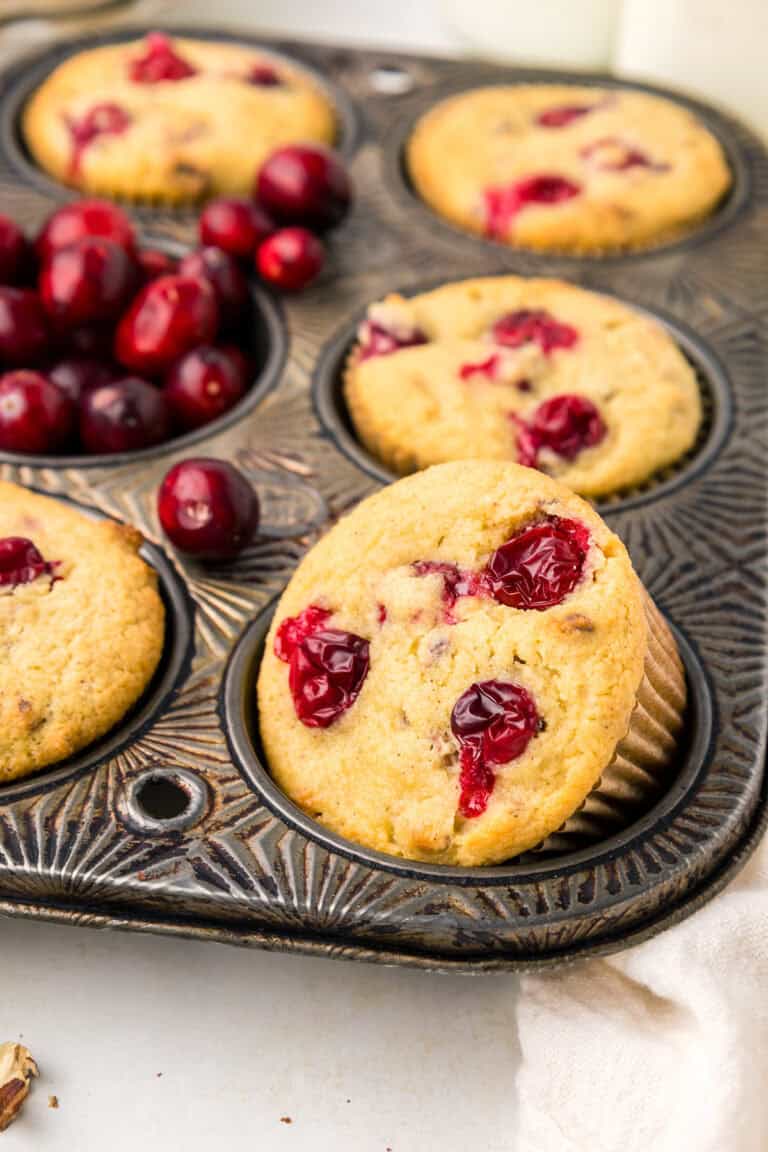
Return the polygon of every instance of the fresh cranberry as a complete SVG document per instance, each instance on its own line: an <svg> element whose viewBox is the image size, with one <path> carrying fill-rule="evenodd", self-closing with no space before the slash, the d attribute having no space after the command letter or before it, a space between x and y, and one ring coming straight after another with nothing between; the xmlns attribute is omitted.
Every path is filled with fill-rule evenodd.
<svg viewBox="0 0 768 1152"><path fill-rule="evenodd" d="M561 394L544 401L535 411L529 421L518 421L518 458L520 463L533 467L537 467L539 451L543 448L548 449L564 459L572 460L584 449L595 445L603 439L606 433L606 426L596 406L588 398L575 394Z"/></svg>
<svg viewBox="0 0 768 1152"><path fill-rule="evenodd" d="M210 346L199 346L180 359L171 370L164 388L165 395L178 424L185 429L194 429L210 423L231 409L245 395L246 387L238 365L223 350Z"/></svg>
<svg viewBox="0 0 768 1152"><path fill-rule="evenodd" d="M567 126L591 112L593 105L562 105L543 110L536 118L536 124L542 127L551 128L561 128Z"/></svg>
<svg viewBox="0 0 768 1152"><path fill-rule="evenodd" d="M276 657L290 665L289 684L297 717L305 726L324 728L335 722L357 699L369 670L369 641L349 632L324 626L332 613L318 605L311 605L298 616L285 618L278 629L274 644Z"/></svg>
<svg viewBox="0 0 768 1152"><path fill-rule="evenodd" d="M43 266L40 277L39 289L42 302L48 314L60 323L77 326L83 324L98 323L116 317L127 302L136 285L137 273L133 258L121 247L108 239L87 237L66 248L58 249Z"/></svg>
<svg viewBox="0 0 768 1152"><path fill-rule="evenodd" d="M250 543L258 527L259 509L257 497L251 485L240 472L229 463L211 458L196 458L182 461L169 470L161 485L158 496L158 514L162 528L177 549L182 552L202 559L223 560L234 558Z"/></svg>
<svg viewBox="0 0 768 1152"><path fill-rule="evenodd" d="M9 586L13 588L23 584L31 583L42 575L53 576L57 562L46 562L36 546L29 539L21 537L0 538L0 586Z"/></svg>
<svg viewBox="0 0 768 1152"><path fill-rule="evenodd" d="M32 371L20 370L0 376L0 450L22 453L43 453L54 452L66 445L72 434L74 423L74 408L69 398L41 374Z"/></svg>
<svg viewBox="0 0 768 1152"><path fill-rule="evenodd" d="M669 165L655 162L643 151L617 137L604 137L584 147L580 154L582 158L588 160L599 170L619 172L635 168L645 168L660 171L668 171Z"/></svg>
<svg viewBox="0 0 768 1152"><path fill-rule="evenodd" d="M75 328L53 321L51 326L58 350L67 357L82 359L96 359L108 362L113 358L114 331L111 324L86 325Z"/></svg>
<svg viewBox="0 0 768 1152"><path fill-rule="evenodd" d="M507 237L512 221L517 214L529 205L550 206L564 202L580 194L581 190L580 186L567 178L556 175L539 175L526 178L513 184L486 188L484 195L485 204L486 232L491 237L503 239Z"/></svg>
<svg viewBox="0 0 768 1152"><path fill-rule="evenodd" d="M69 398L75 406L79 405L84 394L111 383L115 378L115 371L102 360L72 358L59 361L47 374L50 381Z"/></svg>
<svg viewBox="0 0 768 1152"><path fill-rule="evenodd" d="M0 286L0 363L9 366L27 366L39 364L44 358L48 347L48 336L45 314L38 296L32 291Z"/></svg>
<svg viewBox="0 0 768 1152"><path fill-rule="evenodd" d="M115 347L117 360L131 370L152 375L166 370L176 360L196 345L208 343L214 338L218 322L218 313L214 291L207 280L178 275L160 277L144 286L122 318L117 329Z"/></svg>
<svg viewBox="0 0 768 1152"><path fill-rule="evenodd" d="M402 348L422 345L428 343L428 337L419 329L415 327L409 330L401 329L395 332L375 321L367 320L360 327L358 351L360 361L378 356L388 355Z"/></svg>
<svg viewBox="0 0 768 1152"><path fill-rule="evenodd" d="M147 283L161 276L175 274L178 269L178 263L175 258L159 249L142 249L137 254L137 261L141 282Z"/></svg>
<svg viewBox="0 0 768 1152"><path fill-rule="evenodd" d="M124 211L111 202L97 199L84 199L66 204L48 217L36 241L37 252L41 262L47 261L55 250L69 246L88 236L109 239L132 253L135 247L135 232L130 220Z"/></svg>
<svg viewBox="0 0 768 1152"><path fill-rule="evenodd" d="M66 122L72 141L72 151L70 163L70 175L77 176L81 168L83 155L96 139L106 136L122 135L130 126L132 119L128 112L118 104L110 102L103 102L92 107L78 119L67 118Z"/></svg>
<svg viewBox="0 0 768 1152"><path fill-rule="evenodd" d="M256 255L256 264L259 274L265 282L285 292L299 291L314 281L321 271L324 259L324 250L320 241L309 231L300 227L291 227L279 230L261 244Z"/></svg>
<svg viewBox="0 0 768 1152"><path fill-rule="evenodd" d="M320 146L304 145L290 145L274 151L264 163L257 176L255 198L279 223L304 225L315 230L324 230L338 225L349 210L352 192L350 182L343 164L336 153Z"/></svg>
<svg viewBox="0 0 768 1152"><path fill-rule="evenodd" d="M521 309L504 315L496 321L491 331L491 337L494 343L507 347L516 348L530 342L537 342L543 353L548 354L557 348L570 349L578 342L579 336L577 329L570 325L557 320L544 309Z"/></svg>
<svg viewBox="0 0 768 1152"><path fill-rule="evenodd" d="M228 328L236 326L247 306L249 295L247 282L236 259L228 253L215 246L206 246L185 256L179 266L179 274L194 277L207 279L213 288L219 308L219 315Z"/></svg>
<svg viewBox="0 0 768 1152"><path fill-rule="evenodd" d="M521 531L493 553L486 567L485 574L486 583L493 598L504 605L520 609L541 611L559 604L577 585L582 577L590 540L588 528L577 521L550 516L545 520Z"/></svg>
<svg viewBox="0 0 768 1152"><path fill-rule="evenodd" d="M169 37L159 31L146 35L144 54L130 61L128 66L129 76L132 82L143 84L153 84L164 81L179 81L197 74L197 70L176 52Z"/></svg>
<svg viewBox="0 0 768 1152"><path fill-rule="evenodd" d="M284 618L277 630L274 643L274 654L283 662L289 663L296 649L306 637L322 629L332 614L330 610L316 604L311 604L297 616Z"/></svg>
<svg viewBox="0 0 768 1152"><path fill-rule="evenodd" d="M170 416L166 399L158 389L142 379L127 377L85 393L81 400L80 421L80 438L87 452L98 454L110 454L140 450L163 442L168 439L171 429Z"/></svg>
<svg viewBox="0 0 768 1152"><path fill-rule="evenodd" d="M280 75L274 67L266 63L256 63L250 69L246 77L247 82L252 85L262 87L274 87L283 85Z"/></svg>
<svg viewBox="0 0 768 1152"><path fill-rule="evenodd" d="M25 280L31 269L31 248L23 232L13 220L6 216L0 214L0 284L9 285L16 285Z"/></svg>
<svg viewBox="0 0 768 1152"><path fill-rule="evenodd" d="M228 357L235 367L245 385L255 375L255 366L249 357L245 354L241 348L234 344L219 344L220 351Z"/></svg>
<svg viewBox="0 0 768 1152"><path fill-rule="evenodd" d="M250 200L237 198L219 198L208 203L199 218L199 237L203 245L217 247L240 259L251 259L258 246L275 230L275 224L262 210Z"/></svg>
<svg viewBox="0 0 768 1152"><path fill-rule="evenodd" d="M460 788L459 811L466 818L475 818L484 812L495 785L494 767L511 761L522 755L541 727L537 708L530 694L519 684L496 680L473 683L455 703L451 717L451 729L460 746Z"/></svg>

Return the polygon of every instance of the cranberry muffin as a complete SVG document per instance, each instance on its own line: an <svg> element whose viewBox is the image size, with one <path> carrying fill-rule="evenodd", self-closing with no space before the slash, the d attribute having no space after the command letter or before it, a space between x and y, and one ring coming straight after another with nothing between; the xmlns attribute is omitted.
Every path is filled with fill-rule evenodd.
<svg viewBox="0 0 768 1152"><path fill-rule="evenodd" d="M731 176L721 145L691 112L667 99L639 91L539 84L490 87L461 93L436 105L419 120L407 146L407 163L416 191L437 213L462 228L518 247L588 253L645 247L680 235L711 214L731 185Z"/></svg>
<svg viewBox="0 0 768 1152"><path fill-rule="evenodd" d="M32 96L24 112L23 131L28 148L39 165L59 181L92 194L168 203L184 203L219 193L250 193L256 171L270 152L283 145L300 142L332 143L336 133L335 115L329 101L305 73L243 45L170 37L154 32L142 40L104 46L76 54L59 65Z"/></svg>
<svg viewBox="0 0 768 1152"><path fill-rule="evenodd" d="M109 521L94 521L72 507L8 483L0 483L0 674L0 782L20 778L74 754L110 730L142 695L159 663L164 641L164 608L157 590L157 575L138 555L142 536L132 528Z"/></svg>
<svg viewBox="0 0 768 1152"><path fill-rule="evenodd" d="M405 858L471 866L498 863L540 844L581 808L598 784L602 802L592 811L622 822L663 788L672 768L686 694L683 671L672 636L635 574L625 548L591 507L556 481L512 463L467 461L431 467L368 498L329 532L303 559L277 607L260 671L258 693L261 736L271 772L288 796L317 821L360 845Z"/></svg>
<svg viewBox="0 0 768 1152"><path fill-rule="evenodd" d="M662 326L616 300L558 281L507 276L456 282L410 298L393 295L371 306L347 365L345 397L356 432L367 448L399 475L442 462L467 458L510 459L546 471L585 496L597 497L638 485L685 454L695 442L702 418L700 391L691 366Z"/></svg>

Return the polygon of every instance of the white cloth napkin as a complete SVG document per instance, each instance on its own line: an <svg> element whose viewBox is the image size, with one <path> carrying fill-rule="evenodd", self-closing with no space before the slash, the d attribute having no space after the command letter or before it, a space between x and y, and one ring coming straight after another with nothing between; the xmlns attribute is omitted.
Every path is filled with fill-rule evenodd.
<svg viewBox="0 0 768 1152"><path fill-rule="evenodd" d="M522 978L518 1015L522 1062L519 1077L519 1152L768 1152L768 838L727 889L686 921L643 944L608 959L586 961L559 973Z"/></svg>

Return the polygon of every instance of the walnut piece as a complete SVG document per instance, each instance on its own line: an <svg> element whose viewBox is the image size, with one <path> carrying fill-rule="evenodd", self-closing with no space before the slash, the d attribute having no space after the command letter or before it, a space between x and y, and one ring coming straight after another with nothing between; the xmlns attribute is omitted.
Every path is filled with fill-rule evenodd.
<svg viewBox="0 0 768 1152"><path fill-rule="evenodd" d="M0 1045L0 1132L6 1129L16 1118L28 1093L31 1078L39 1075L37 1066L28 1049L19 1043L7 1042Z"/></svg>

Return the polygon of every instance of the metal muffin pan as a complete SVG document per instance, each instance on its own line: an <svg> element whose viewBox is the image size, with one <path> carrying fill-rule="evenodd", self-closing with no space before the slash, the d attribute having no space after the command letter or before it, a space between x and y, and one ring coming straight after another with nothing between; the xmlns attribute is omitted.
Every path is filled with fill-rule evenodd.
<svg viewBox="0 0 768 1152"><path fill-rule="evenodd" d="M392 142L402 127L450 89L533 78L581 82L584 78L387 53L273 42L269 47L320 71L353 109L362 135L351 162L358 193L354 213L330 241L330 265L315 288L283 303L289 349L279 384L200 436L194 452L231 458L255 478L265 511L265 530L229 568L201 569L161 552L154 497L162 473L185 449L179 440L148 456L106 461L0 458L0 475L134 523L184 590L183 616L192 638L174 685L133 729L120 730L77 760L0 790L0 910L39 918L205 937L265 947L439 969L486 970L557 964L580 955L617 950L683 917L715 892L744 860L766 823L765 709L768 661L761 629L766 607L766 352L768 317L768 154L744 126L707 108L702 114L724 142L736 176L736 193L717 217L686 239L652 252L595 260L516 252L457 232L422 207L391 172ZM600 507L607 520L626 542L641 577L678 632L692 699L675 782L658 804L615 837L579 851L547 858L535 853L492 870L430 867L369 853L314 824L277 790L259 756L253 683L273 601L323 526L386 480L341 442L337 371L353 334L352 318L389 290L419 290L427 266L434 282L509 271L564 276L644 308L667 323L696 367L711 410L706 435L689 462L646 489ZM4 210L35 226L58 195L21 173L4 137L0 142L0 185ZM157 213L151 227L181 243L194 242L194 218L188 213ZM2 96L30 79L22 62L0 78ZM59 45L37 57L35 76L61 57Z"/></svg>

